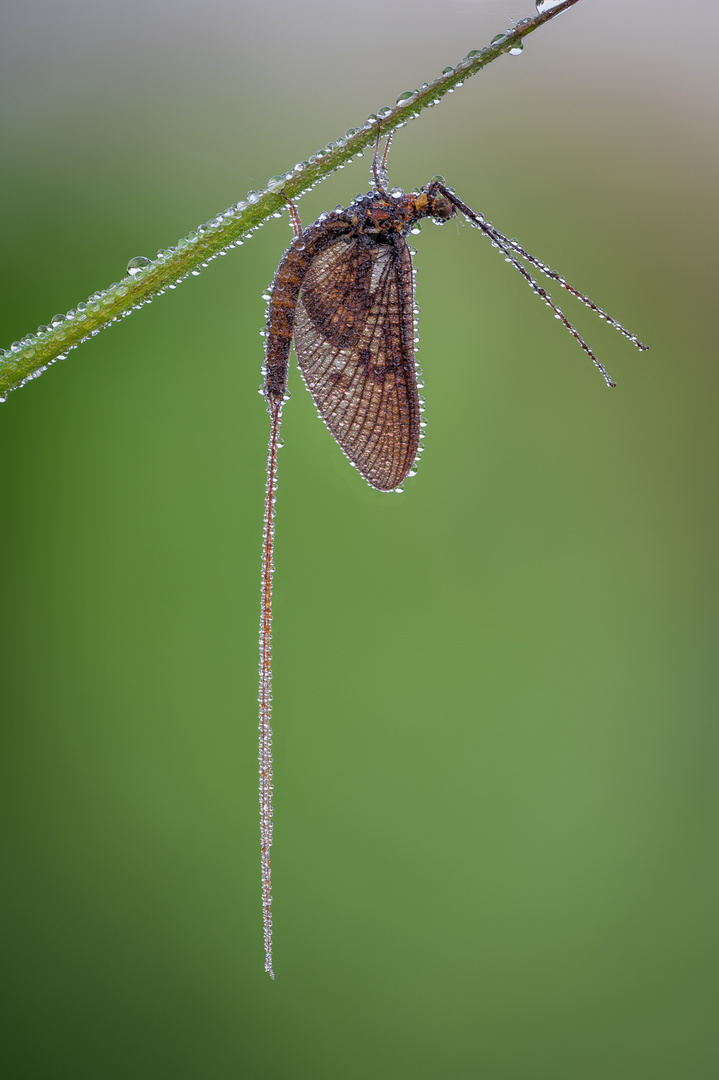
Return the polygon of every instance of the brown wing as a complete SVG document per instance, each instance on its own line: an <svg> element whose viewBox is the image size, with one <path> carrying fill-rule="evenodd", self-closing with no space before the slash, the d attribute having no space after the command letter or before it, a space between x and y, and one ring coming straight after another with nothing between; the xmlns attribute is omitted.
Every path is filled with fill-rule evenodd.
<svg viewBox="0 0 719 1080"><path fill-rule="evenodd" d="M413 294L411 258L406 242L397 234L384 244L362 235L342 239L321 251L311 262L303 281L294 321L294 345L302 374L320 413L335 439L366 480L378 490L391 490L401 484L411 469L418 449L420 412L415 373L413 339Z"/></svg>

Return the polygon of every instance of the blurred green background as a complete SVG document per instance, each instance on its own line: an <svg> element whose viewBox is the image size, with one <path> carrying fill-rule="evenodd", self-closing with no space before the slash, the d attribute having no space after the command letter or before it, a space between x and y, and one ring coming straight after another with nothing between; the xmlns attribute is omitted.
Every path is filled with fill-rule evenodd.
<svg viewBox="0 0 719 1080"><path fill-rule="evenodd" d="M263 974L259 893L256 703L260 541L267 415L258 393L265 288L291 235L286 218L271 223L245 246L85 346L1 408L2 528L3 1075L19 1078L478 1077L499 1080L713 1077L716 1073L716 393L717 8L707 1L659 9L653 0L585 0L399 134L391 156L391 182L411 188L442 172L464 200L558 269L652 346L644 355L567 298L562 302L620 385L609 393L587 359L493 248L468 226L425 227L416 242L428 429L421 469L400 497L371 492L330 440L295 372L280 463L275 644L275 984ZM531 4L423 0L232 3L221 0L4 0L0 33L3 347L123 275L128 259L163 247L511 25ZM304 222L368 189L368 156L301 200Z"/></svg>

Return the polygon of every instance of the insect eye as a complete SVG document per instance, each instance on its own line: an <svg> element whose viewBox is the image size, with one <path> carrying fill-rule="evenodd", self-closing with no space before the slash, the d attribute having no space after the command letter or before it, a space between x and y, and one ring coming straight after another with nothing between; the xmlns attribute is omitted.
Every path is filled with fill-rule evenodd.
<svg viewBox="0 0 719 1080"><path fill-rule="evenodd" d="M433 200L432 209L432 217L439 222L445 222L454 215L454 208L450 200L445 197L441 196Z"/></svg>

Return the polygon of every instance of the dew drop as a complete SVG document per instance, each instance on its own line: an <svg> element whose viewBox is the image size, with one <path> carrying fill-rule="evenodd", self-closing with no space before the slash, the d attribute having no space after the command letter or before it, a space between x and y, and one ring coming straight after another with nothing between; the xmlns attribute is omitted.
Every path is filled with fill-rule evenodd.
<svg viewBox="0 0 719 1080"><path fill-rule="evenodd" d="M543 14L559 6L564 0L536 0L536 9L539 14Z"/></svg>
<svg viewBox="0 0 719 1080"><path fill-rule="evenodd" d="M348 128L345 133L345 138L347 139L351 138L358 133L359 129L357 128Z"/></svg>
<svg viewBox="0 0 719 1080"><path fill-rule="evenodd" d="M128 263L126 268L128 275L135 277L140 276L145 269L153 263L149 258L143 256L139 256L131 259Z"/></svg>
<svg viewBox="0 0 719 1080"><path fill-rule="evenodd" d="M442 69L442 75L447 76L452 74L455 72L455 68L451 66L448 66Z"/></svg>
<svg viewBox="0 0 719 1080"><path fill-rule="evenodd" d="M491 39L490 45L496 45L506 40L507 36L508 36L508 32L496 35Z"/></svg>
<svg viewBox="0 0 719 1080"><path fill-rule="evenodd" d="M509 51L509 55L520 55L523 50L523 44L520 39Z"/></svg>
<svg viewBox="0 0 719 1080"><path fill-rule="evenodd" d="M61 325L65 320L65 316L62 314L56 314L51 320L51 327L55 328Z"/></svg>
<svg viewBox="0 0 719 1080"><path fill-rule="evenodd" d="M378 110L378 116L381 118L385 118L392 114L393 109L388 106L384 106Z"/></svg>
<svg viewBox="0 0 719 1080"><path fill-rule="evenodd" d="M405 91L398 95L396 101L396 105L400 106L406 104L415 98L417 91Z"/></svg>

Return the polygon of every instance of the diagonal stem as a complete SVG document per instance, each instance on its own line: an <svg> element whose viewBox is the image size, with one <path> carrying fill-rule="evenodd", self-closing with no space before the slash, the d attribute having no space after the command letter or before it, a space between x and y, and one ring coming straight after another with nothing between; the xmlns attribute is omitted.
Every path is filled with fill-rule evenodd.
<svg viewBox="0 0 719 1080"><path fill-rule="evenodd" d="M69 351L169 289L173 289L189 275L196 275L211 260L234 246L239 246L265 221L285 209L287 200L293 200L375 143L378 118L384 135L390 133L418 116L422 110L437 104L442 97L502 55L521 46L522 39L573 6L579 0L564 0L550 10L519 21L511 31L496 36L486 48L472 51L454 68L447 68L439 78L415 91L401 93L394 108L380 110L380 116L372 114L359 129L350 129L343 137L288 171L271 179L265 192L251 194L244 200L224 211L145 265L128 267L128 277L96 294L63 316L56 316L49 327L44 325L0 353L0 400L5 400L8 392L39 376L54 361L65 357Z"/></svg>

